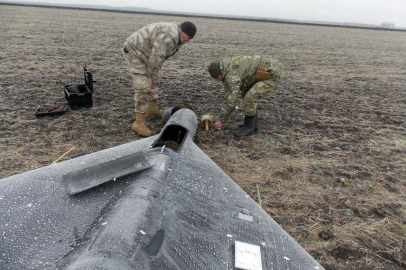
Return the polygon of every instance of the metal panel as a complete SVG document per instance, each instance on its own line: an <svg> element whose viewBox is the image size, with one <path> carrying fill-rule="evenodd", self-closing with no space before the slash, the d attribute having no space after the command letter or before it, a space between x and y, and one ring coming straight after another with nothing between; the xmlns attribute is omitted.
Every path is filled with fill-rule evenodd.
<svg viewBox="0 0 406 270"><path fill-rule="evenodd" d="M238 217L243 220L244 220L248 221L253 222L253 216L247 215L243 213L239 213Z"/></svg>
<svg viewBox="0 0 406 270"><path fill-rule="evenodd" d="M113 160L98 164L93 166L69 173L63 176L63 181L68 193L72 195L102 184L111 180L115 180L120 177L144 170L153 166L147 162L143 152L136 152L136 153Z"/></svg>

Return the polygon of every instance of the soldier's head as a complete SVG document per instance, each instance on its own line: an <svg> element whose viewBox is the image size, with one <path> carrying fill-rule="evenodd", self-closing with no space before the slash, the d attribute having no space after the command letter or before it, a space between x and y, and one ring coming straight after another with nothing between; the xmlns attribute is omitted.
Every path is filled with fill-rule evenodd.
<svg viewBox="0 0 406 270"><path fill-rule="evenodd" d="M211 63L208 68L208 71L212 77L219 81L223 81L224 77L221 71L220 63L219 61L215 61Z"/></svg>
<svg viewBox="0 0 406 270"><path fill-rule="evenodd" d="M181 36L184 41L187 42L191 41L195 35L197 30L195 25L192 22L186 21L182 23L180 27L181 29Z"/></svg>

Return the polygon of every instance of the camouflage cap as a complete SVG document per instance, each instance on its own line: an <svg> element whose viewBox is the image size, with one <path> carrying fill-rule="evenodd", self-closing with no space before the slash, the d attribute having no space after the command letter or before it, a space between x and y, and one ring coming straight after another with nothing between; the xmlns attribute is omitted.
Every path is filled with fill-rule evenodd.
<svg viewBox="0 0 406 270"><path fill-rule="evenodd" d="M217 78L221 74L220 62L216 61L214 62L213 62L209 65L208 70L210 74L213 78Z"/></svg>

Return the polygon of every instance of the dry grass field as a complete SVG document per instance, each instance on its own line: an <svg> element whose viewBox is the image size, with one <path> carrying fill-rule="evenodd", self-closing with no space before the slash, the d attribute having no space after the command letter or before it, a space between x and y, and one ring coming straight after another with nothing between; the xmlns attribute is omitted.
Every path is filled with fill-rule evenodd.
<svg viewBox="0 0 406 270"><path fill-rule="evenodd" d="M212 80L206 70L208 64L214 59L239 55L269 54L280 60L285 66L285 77L276 90L259 103L259 133L244 140L234 140L232 135L238 124L243 121L243 111L236 111L222 132L205 132L200 126L195 142L206 153L251 196L258 201L256 186L259 186L262 207L316 259L327 269L406 269L406 32L399 32L198 18L0 5L0 179L47 165L75 146L64 160L139 139L129 128L135 118L130 74L126 70L121 50L125 38L144 25L159 21L193 21L198 27L196 38L165 63L161 72L160 107L168 107L188 102L199 116L218 113L223 97L221 85ZM34 112L38 107L66 105L62 86L69 84L84 84L83 67L85 63L96 81L93 107L76 110L68 109L64 115L36 118ZM148 123L156 134L163 126L161 120L155 120Z"/></svg>

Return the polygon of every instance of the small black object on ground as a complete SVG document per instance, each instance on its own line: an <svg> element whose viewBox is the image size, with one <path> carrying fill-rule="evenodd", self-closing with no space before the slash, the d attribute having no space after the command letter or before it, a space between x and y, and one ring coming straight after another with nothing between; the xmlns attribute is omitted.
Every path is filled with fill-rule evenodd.
<svg viewBox="0 0 406 270"><path fill-rule="evenodd" d="M57 115L64 114L66 111L66 105L61 105L63 106L53 106L40 108L36 109L35 114L37 117L49 115Z"/></svg>

